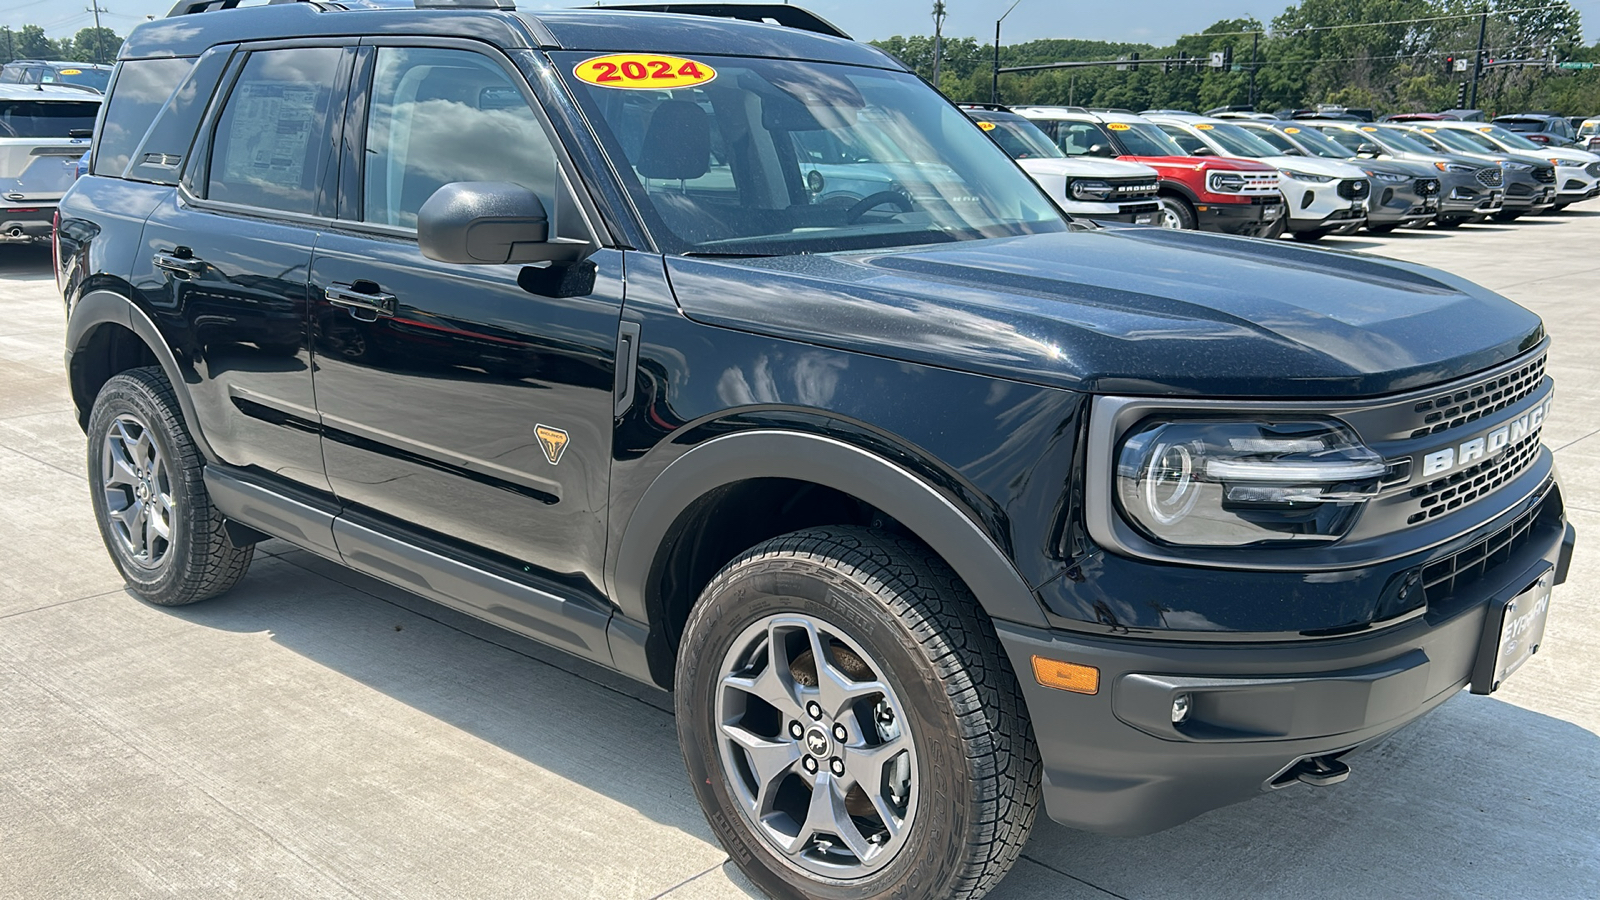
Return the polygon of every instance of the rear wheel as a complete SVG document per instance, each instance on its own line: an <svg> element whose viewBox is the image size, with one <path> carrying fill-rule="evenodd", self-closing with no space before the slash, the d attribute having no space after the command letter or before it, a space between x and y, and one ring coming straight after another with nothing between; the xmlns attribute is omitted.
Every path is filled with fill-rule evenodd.
<svg viewBox="0 0 1600 900"><path fill-rule="evenodd" d="M1453 229L1458 228L1467 221L1465 218L1454 216L1439 216L1435 222L1435 226L1442 229Z"/></svg>
<svg viewBox="0 0 1600 900"><path fill-rule="evenodd" d="M1497 222L1512 222L1521 217L1525 213L1522 211L1502 211L1493 214L1491 218Z"/></svg>
<svg viewBox="0 0 1600 900"><path fill-rule="evenodd" d="M1161 208L1156 220L1157 225L1170 229L1193 230L1197 228L1197 216L1192 206L1182 197L1172 194L1163 194L1158 198Z"/></svg>
<svg viewBox="0 0 1600 900"><path fill-rule="evenodd" d="M689 775L710 823L735 863L766 892L778 898L981 897L997 883L1019 855L1039 805L1040 763L1017 683L991 625L965 587L935 555L913 540L864 529L840 527L797 532L763 543L734 560L707 586L686 625L677 668L677 721Z"/></svg>
<svg viewBox="0 0 1600 900"><path fill-rule="evenodd" d="M252 559L253 545L236 547L225 532L223 517L214 509L204 484L202 460L183 424L172 386L158 367L129 370L110 378L99 392L91 412L88 433L88 467L92 504L102 536L113 561L131 589L150 603L167 606L187 605L227 591L243 577Z"/></svg>
<svg viewBox="0 0 1600 900"><path fill-rule="evenodd" d="M1365 227L1369 233L1381 235L1392 233L1399 226L1395 224L1369 225Z"/></svg>

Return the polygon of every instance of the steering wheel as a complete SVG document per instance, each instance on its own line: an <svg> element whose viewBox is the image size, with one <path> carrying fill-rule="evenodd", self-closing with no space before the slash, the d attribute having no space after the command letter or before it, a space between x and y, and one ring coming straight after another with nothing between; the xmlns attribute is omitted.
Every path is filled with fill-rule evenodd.
<svg viewBox="0 0 1600 900"><path fill-rule="evenodd" d="M894 204L902 212L909 212L912 208L912 201L900 192L886 190L874 193L855 203L845 213L845 224L855 224L865 213L878 206L888 203Z"/></svg>

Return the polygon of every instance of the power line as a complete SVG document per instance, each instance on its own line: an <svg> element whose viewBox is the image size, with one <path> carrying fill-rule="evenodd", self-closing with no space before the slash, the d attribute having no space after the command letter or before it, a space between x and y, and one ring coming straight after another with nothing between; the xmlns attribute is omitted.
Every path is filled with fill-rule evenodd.
<svg viewBox="0 0 1600 900"><path fill-rule="evenodd" d="M1287 29L1278 33L1286 36L1293 36L1315 31L1323 31L1411 24L1462 19L1475 19L1482 15L1482 11L1478 12L1365 23L1346 23L1329 25L1303 26ZM1204 37L1241 36L1271 33L1264 29L1228 32L1198 32L1179 35L1179 37ZM1554 4L1545 6L1491 12L1490 15L1520 14L1561 9L1571 9L1570 4Z"/></svg>

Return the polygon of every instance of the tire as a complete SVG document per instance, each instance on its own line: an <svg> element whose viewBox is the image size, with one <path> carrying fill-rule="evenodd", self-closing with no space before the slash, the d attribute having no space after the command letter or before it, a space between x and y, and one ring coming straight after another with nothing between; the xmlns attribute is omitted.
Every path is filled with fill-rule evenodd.
<svg viewBox="0 0 1600 900"><path fill-rule="evenodd" d="M1161 194L1158 198L1161 208L1156 224L1160 227L1184 230L1195 230L1197 226L1197 214L1185 198L1172 194Z"/></svg>
<svg viewBox="0 0 1600 900"><path fill-rule="evenodd" d="M791 533L755 546L730 563L705 588L685 627L676 674L677 726L691 782L721 844L748 877L774 898L848 900L883 897L980 898L995 886L1019 856L1039 807L1041 765L1017 680L989 621L969 591L940 559L916 541L862 528L830 527ZM832 788L835 771L850 785L842 802ZM825 677L814 664L824 645L831 658ZM834 830L834 840L816 839L818 826ZM771 666L775 646L789 665ZM834 802L813 806L819 788ZM832 708L812 710L813 699ZM766 810L759 825L753 807Z"/></svg>
<svg viewBox="0 0 1600 900"><path fill-rule="evenodd" d="M223 518L213 507L203 481L203 462L183 423L172 387L159 367L129 370L107 380L93 404L88 427L88 467L92 505L105 545L128 586L144 600L162 606L182 606L212 597L231 589L245 575L253 555L253 545L235 546L225 532Z"/></svg>
<svg viewBox="0 0 1600 900"><path fill-rule="evenodd" d="M1504 212L1493 213L1491 217L1495 222L1507 223L1515 221L1524 215L1524 211Z"/></svg>
<svg viewBox="0 0 1600 900"><path fill-rule="evenodd" d="M1307 243L1317 242L1332 233L1333 229L1321 228L1305 231L1291 232L1292 238L1298 242Z"/></svg>
<svg viewBox="0 0 1600 900"><path fill-rule="evenodd" d="M1558 202L1547 210L1547 214L1560 212L1565 210L1572 203L1568 202Z"/></svg>
<svg viewBox="0 0 1600 900"><path fill-rule="evenodd" d="M1398 224L1384 224L1382 225L1369 225L1365 227L1369 233L1379 235L1386 235L1396 231Z"/></svg>
<svg viewBox="0 0 1600 900"><path fill-rule="evenodd" d="M1441 216L1435 220L1435 226L1442 229L1454 229L1458 228L1464 224L1467 220L1460 217L1447 217Z"/></svg>

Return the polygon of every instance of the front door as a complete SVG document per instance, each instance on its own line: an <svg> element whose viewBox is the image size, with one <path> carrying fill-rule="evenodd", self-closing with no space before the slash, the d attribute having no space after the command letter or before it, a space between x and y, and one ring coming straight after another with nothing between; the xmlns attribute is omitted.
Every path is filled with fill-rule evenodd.
<svg viewBox="0 0 1600 900"><path fill-rule="evenodd" d="M381 46L363 49L351 106L352 168L347 169L340 218L348 224L320 238L312 264L317 403L323 427L326 469L336 495L352 507L425 528L581 590L601 594L613 405L614 358L622 298L622 253L604 249L589 258L596 272L592 288L578 296L551 297L538 270L517 265L468 266L433 262L420 254L415 236L416 212L436 189L452 181L512 181L535 191L552 215L551 235L591 237L568 195L551 138L515 70L503 59L468 48Z"/></svg>

